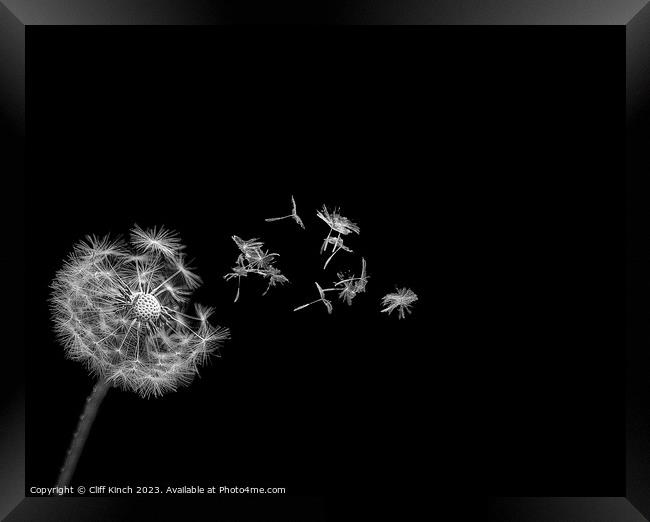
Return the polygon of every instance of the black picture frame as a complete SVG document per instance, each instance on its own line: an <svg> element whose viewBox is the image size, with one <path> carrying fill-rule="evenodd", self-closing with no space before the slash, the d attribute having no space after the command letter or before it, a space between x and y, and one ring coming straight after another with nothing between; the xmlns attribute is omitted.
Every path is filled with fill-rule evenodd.
<svg viewBox="0 0 650 522"><path fill-rule="evenodd" d="M479 6L462 2L401 2L399 7L388 2L355 7L331 4L323 8L249 6L245 8L196 0L179 4L170 0L158 3L154 12L146 1L114 4L103 2L31 2L20 5L8 1L0 2L0 107L3 118L3 140L6 145L2 160L10 203L3 206L8 244L13 244L12 265L17 276L8 281L12 296L10 313L15 316L6 344L22 348L7 352L5 362L7 368L21 369L24 364L24 334L29 328L29 303L25 301L25 243L29 240L22 226L29 196L24 189L25 154L29 152L29 130L25 125L25 115L30 109L25 93L29 46L29 27L38 25L85 26L123 25L132 26L271 24L364 25L432 25L495 26L566 26L599 25L618 26L625 34L626 49L620 58L626 81L626 141L626 156L621 158L621 172L626 171L626 239L621 238L621 259L624 240L626 247L626 331L620 335L626 346L626 405L624 430L626 434L625 495L593 497L551 497L541 492L539 497L489 497L488 509L491 520L540 522L560 520L642 521L650 517L650 465L646 456L650 450L650 397L645 373L647 330L645 295L649 254L646 243L648 217L644 202L650 156L647 144L650 138L650 8L644 1L617 2L615 6L591 5L587 2L483 2ZM97 520L126 519L128 511L136 520L152 514L151 502L119 498L25 498L24 455L25 451L24 412L25 388L22 371L15 370L3 383L2 426L6 427L1 450L0 515L8 520ZM331 509L321 497L292 499L291 505L253 500L246 504L225 502L220 505L224 512L247 518L264 510L269 519L287 513L300 520L326 520ZM166 499L154 508L160 515L172 507ZM196 504L206 508L207 502L201 498Z"/></svg>

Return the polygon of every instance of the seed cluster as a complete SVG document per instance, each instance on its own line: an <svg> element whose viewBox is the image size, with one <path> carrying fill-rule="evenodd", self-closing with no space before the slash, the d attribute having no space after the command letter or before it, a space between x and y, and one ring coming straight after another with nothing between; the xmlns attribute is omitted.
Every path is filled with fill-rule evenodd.
<svg viewBox="0 0 650 522"><path fill-rule="evenodd" d="M135 296L133 306L133 311L136 318L142 322L153 321L159 318L162 309L158 300L154 295L146 293L140 293Z"/></svg>

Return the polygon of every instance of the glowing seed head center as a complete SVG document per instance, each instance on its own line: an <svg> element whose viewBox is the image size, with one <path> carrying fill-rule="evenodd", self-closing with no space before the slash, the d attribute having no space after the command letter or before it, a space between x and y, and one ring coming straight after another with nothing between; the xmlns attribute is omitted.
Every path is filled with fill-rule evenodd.
<svg viewBox="0 0 650 522"><path fill-rule="evenodd" d="M158 300L154 295L145 293L138 293L133 301L133 311L137 319L144 322L156 320L160 316L161 310L161 306Z"/></svg>

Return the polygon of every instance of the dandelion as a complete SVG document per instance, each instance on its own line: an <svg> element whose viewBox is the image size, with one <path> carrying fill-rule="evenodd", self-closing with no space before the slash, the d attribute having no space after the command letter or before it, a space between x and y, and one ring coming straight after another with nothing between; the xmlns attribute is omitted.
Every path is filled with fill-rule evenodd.
<svg viewBox="0 0 650 522"><path fill-rule="evenodd" d="M399 312L399 319L406 318L404 313L405 309L410 315L411 311L410 308L418 299L417 295L411 290L406 288L397 289L397 293L389 293L382 298L382 306L387 307L380 311L390 313L397 308Z"/></svg>
<svg viewBox="0 0 650 522"><path fill-rule="evenodd" d="M343 250L349 252L353 251L345 246L343 238L340 236L352 233L360 234L360 227L339 213L339 209L335 209L331 214L324 204L322 211L317 211L317 216L327 224L330 228L328 235L324 240L321 249L321 253L325 252L330 244L332 245L332 253L325 263L323 268L325 269L331 260L338 251ZM332 237L332 232L337 233L337 236Z"/></svg>
<svg viewBox="0 0 650 522"><path fill-rule="evenodd" d="M289 282L288 278L281 274L280 270L274 266L275 259L279 254L263 250L263 243L257 239L244 240L234 234L232 238L239 249L240 253L236 261L236 266L232 267L230 272L223 277L228 281L236 277L238 282L237 291L234 301L237 302L240 295L240 286L242 277L246 277L250 274L257 274L269 280L267 287L263 294L266 295L271 287Z"/></svg>
<svg viewBox="0 0 650 522"><path fill-rule="evenodd" d="M267 222L271 222L280 220L288 218L293 218L296 223L303 229L305 229L304 224L300 218L297 213L295 200L292 194L291 198L292 202L292 214L280 217L268 218L264 220Z"/></svg>
<svg viewBox="0 0 650 522"><path fill-rule="evenodd" d="M229 336L228 329L210 325L208 320L214 310L194 304L194 316L189 309L189 300L193 291L201 284L201 280L189 265L182 252L184 248L175 232L164 228L144 230L136 225L131 232L130 241L90 236L77 244L52 281L50 303L55 334L63 346L67 357L82 363L98 380L87 402L58 481L60 487L69 483L97 410L110 387L117 387L135 392L142 397L159 396L190 383L198 372L198 368Z"/></svg>

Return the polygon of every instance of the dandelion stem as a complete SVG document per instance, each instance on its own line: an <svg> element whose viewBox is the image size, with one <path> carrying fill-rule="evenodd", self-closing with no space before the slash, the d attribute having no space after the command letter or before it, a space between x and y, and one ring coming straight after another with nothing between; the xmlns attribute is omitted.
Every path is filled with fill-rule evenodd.
<svg viewBox="0 0 650 522"><path fill-rule="evenodd" d="M75 471L79 459L99 408L111 385L104 379L100 377L86 401L85 409L79 419L78 425L67 453L65 461L57 481L57 487L61 487L68 486Z"/></svg>

